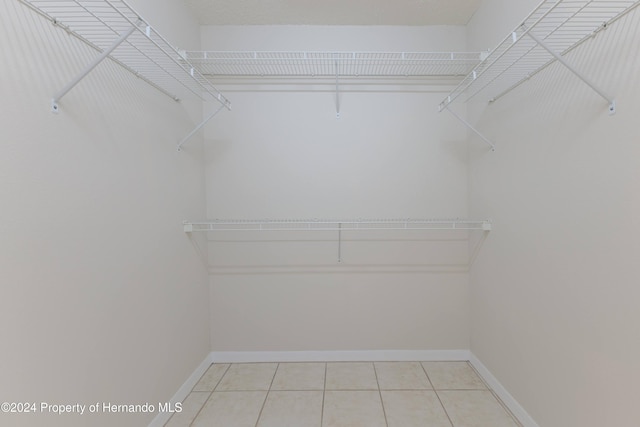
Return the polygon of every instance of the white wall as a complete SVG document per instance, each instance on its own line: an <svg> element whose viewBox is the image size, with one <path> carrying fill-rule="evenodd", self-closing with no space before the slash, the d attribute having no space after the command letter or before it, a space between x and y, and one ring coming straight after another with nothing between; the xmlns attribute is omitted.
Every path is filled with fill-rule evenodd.
<svg viewBox="0 0 640 427"><path fill-rule="evenodd" d="M317 85L254 84L249 92L222 79L220 88L232 90L233 112L218 115L207 128L207 202L209 218L259 219L264 218L439 218L466 217L467 211L465 132L448 117L437 113L437 106L449 88L441 83L408 87L401 83L357 85L352 82L341 82L341 117L336 119L334 82L318 79ZM420 233L344 233L342 247L342 263L338 263L337 233L211 234L210 239L212 349L220 351L372 350L377 349L420 350L467 349L469 344L468 319L467 235L432 232ZM203 27L203 49L216 50L465 51L464 27L394 28L390 27Z"/></svg>
<svg viewBox="0 0 640 427"><path fill-rule="evenodd" d="M638 335L640 290L638 269L640 221L640 180L637 114L640 108L640 86L637 81L640 58L638 51L640 11L636 11L569 55L568 59L618 100L618 114L608 117L607 103L557 63L484 110L478 117L478 127L498 145L494 153L487 152L478 138L471 137L469 186L471 214L493 218L494 226L471 271L471 349L542 427L639 426L636 385L640 379L640 342ZM487 0L469 25L469 48L493 46L539 2L535 1L512 2Z"/></svg>
<svg viewBox="0 0 640 427"><path fill-rule="evenodd" d="M207 274L197 248L181 230L181 220L205 215L202 141L192 140L186 152L177 154L174 144L191 129L201 113L201 103L193 102L185 108L113 63L105 62L60 101L60 114L50 113L50 97L96 56L94 52L15 1L0 2L0 91L2 95L0 138L3 153L0 157L0 325L0 402L48 402L53 404L109 402L119 404L166 402L209 353L208 290ZM0 425L43 426L145 426L156 414L96 416L12 415L0 414ZM199 36L193 19L173 2L138 1L134 3L162 33L164 25L182 46L198 47Z"/></svg>

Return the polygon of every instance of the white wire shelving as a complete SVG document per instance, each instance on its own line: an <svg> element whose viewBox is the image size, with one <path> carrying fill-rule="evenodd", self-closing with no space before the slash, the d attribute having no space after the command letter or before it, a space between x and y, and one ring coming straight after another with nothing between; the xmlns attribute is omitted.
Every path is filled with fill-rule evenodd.
<svg viewBox="0 0 640 427"><path fill-rule="evenodd" d="M217 89L161 35L123 0L18 0L59 27L81 40L100 54L71 81L52 97L52 112L58 112L60 100L101 62L105 59L109 58L165 94L178 101L182 94L196 97L204 101L218 102L223 107L230 109L230 101ZM178 149L195 131L178 144Z"/></svg>
<svg viewBox="0 0 640 427"><path fill-rule="evenodd" d="M183 221L184 231L188 233L197 232L236 231L364 231L387 230L406 230L410 231L423 230L474 230L491 231L491 222L487 220L472 220L450 219L446 220L428 219L340 219L333 220L315 219L280 219L246 220L219 219L210 221Z"/></svg>
<svg viewBox="0 0 640 427"><path fill-rule="evenodd" d="M477 52L353 52L289 51L188 51L185 58L197 67L202 74L209 77L232 76L244 76L265 77L272 76L291 77L295 76L328 77L418 77L445 76L466 76L481 60L481 53Z"/></svg>
<svg viewBox="0 0 640 427"><path fill-rule="evenodd" d="M348 78L351 82L359 78L392 78L396 83L403 78L452 78L459 79L466 75L482 61L483 53L479 52L346 52L302 51L185 51L184 58L191 63L205 76L211 79L219 79L233 77L272 78L276 77L289 78L299 78L303 77L335 79L336 117L340 118L340 79Z"/></svg>
<svg viewBox="0 0 640 427"><path fill-rule="evenodd" d="M585 42L635 8L640 4L639 0L545 0L492 50L484 60L476 66L440 104L440 110L448 110L485 141L494 148L493 143L486 138L449 108L450 104L459 99L466 102L476 98L482 98L494 102L556 61L560 62L595 91L600 96L608 102L610 115L615 113L615 100L565 59L565 55Z"/></svg>
<svg viewBox="0 0 640 427"><path fill-rule="evenodd" d="M183 222L184 232L190 235L196 232L316 232L337 232L337 262L342 264L342 232L349 232L374 231L423 232L432 231L467 232L477 230L483 231L483 237L493 228L490 220L435 219L333 219L329 220L321 219L274 219L254 220L218 219L217 220L196 222L188 221Z"/></svg>

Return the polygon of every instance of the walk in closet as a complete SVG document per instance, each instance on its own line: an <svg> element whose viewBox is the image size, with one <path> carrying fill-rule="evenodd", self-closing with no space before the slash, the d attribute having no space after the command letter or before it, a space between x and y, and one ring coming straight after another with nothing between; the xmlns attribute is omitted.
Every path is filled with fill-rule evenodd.
<svg viewBox="0 0 640 427"><path fill-rule="evenodd" d="M312 425L532 427L638 427L635 384L640 380L638 260L640 256L640 140L635 117L640 109L640 0L497 0L330 2L187 0L3 0L0 7L0 90L3 95L1 139L6 150L0 161L0 320L3 326L0 378L0 425L41 426Z"/></svg>

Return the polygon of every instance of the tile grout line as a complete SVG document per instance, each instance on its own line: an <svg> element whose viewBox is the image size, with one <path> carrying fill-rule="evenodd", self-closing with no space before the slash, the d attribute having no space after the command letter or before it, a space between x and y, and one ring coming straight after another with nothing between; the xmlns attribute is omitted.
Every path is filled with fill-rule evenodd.
<svg viewBox="0 0 640 427"><path fill-rule="evenodd" d="M450 423L452 427L455 427L453 422L439 395L424 366L423 362L420 362L420 366L421 366L436 396Z"/></svg>
<svg viewBox="0 0 640 427"><path fill-rule="evenodd" d="M494 397L503 408L519 427L522 427L522 423L520 421L506 405L502 400L484 379L470 361L467 362L471 368L481 380L485 385L487 389L491 392Z"/></svg>
<svg viewBox="0 0 640 427"><path fill-rule="evenodd" d="M192 426L195 421L202 411L202 410L211 397L213 393L213 391L210 391L208 396L207 398L196 413L193 419L189 424L189 426ZM193 393L193 390L192 392L189 393Z"/></svg>
<svg viewBox="0 0 640 427"><path fill-rule="evenodd" d="M266 392L270 390L264 389L260 389L250 388L252 389L247 389L229 390L217 391L214 393L227 394L237 393L252 392L260 392L258 391ZM275 391L285 391L283 390L272 390Z"/></svg>
<svg viewBox="0 0 640 427"><path fill-rule="evenodd" d="M230 369L232 365L230 362L225 370L223 374L218 381L214 387L212 391L212 393L216 390L219 385Z"/></svg>
<svg viewBox="0 0 640 427"><path fill-rule="evenodd" d="M224 372L220 377L220 378L209 393L209 395L205 401L197 412L193 419L189 424L189 426L192 426L195 421L202 411L206 404L209 400L212 397L213 393L228 371L231 365L232 364L228 364L228 365ZM206 373L215 363L212 363L205 373L204 372L203 377ZM194 391L192 389L190 393Z"/></svg>
<svg viewBox="0 0 640 427"><path fill-rule="evenodd" d="M519 427L523 427L522 423L520 421L506 405L498 395L491 389L489 389L489 390L499 404L506 412L516 424Z"/></svg>
<svg viewBox="0 0 640 427"><path fill-rule="evenodd" d="M280 363L277 363L276 370L275 370L270 383L261 408L257 418L256 421L255 427L257 427L261 417L268 398L271 391L271 388L280 365Z"/></svg>
<svg viewBox="0 0 640 427"><path fill-rule="evenodd" d="M346 392L352 392L375 391L380 390L377 388L353 388L355 389L347 388L341 388L339 389L330 389L327 391ZM408 391L410 390L406 390L404 391Z"/></svg>
<svg viewBox="0 0 640 427"><path fill-rule="evenodd" d="M491 391L490 389L484 388L438 388L438 391L459 391L472 392L476 392Z"/></svg>
<svg viewBox="0 0 640 427"><path fill-rule="evenodd" d="M260 390L252 389L240 389L236 390L232 390L216 391L216 393L236 393L241 392L262 391L285 392L307 392L322 391L322 389L272 389L268 390L264 389ZM362 390L344 390L347 391L364 391Z"/></svg>
<svg viewBox="0 0 640 427"><path fill-rule="evenodd" d="M523 427L522 423L520 421L506 405L498 395L491 389L487 390L489 391L499 404L517 425L517 427Z"/></svg>
<svg viewBox="0 0 640 427"><path fill-rule="evenodd" d="M324 399L325 395L327 392L327 372L329 363L325 362L324 365L324 385L322 388L322 410L320 413L320 427L322 427L322 423L324 422Z"/></svg>
<svg viewBox="0 0 640 427"><path fill-rule="evenodd" d="M372 362L375 378L376 376L376 382L378 386L378 390L381 404L383 410L383 414L385 421L386 426L388 427L388 422L385 409L384 402L382 397L381 390L377 373L375 362Z"/></svg>
<svg viewBox="0 0 640 427"><path fill-rule="evenodd" d="M322 427L323 423L324 412L324 408L326 389L326 381L327 377L328 363L326 362L323 364L325 365L324 376L323 394L322 401L321 416L320 423L320 427Z"/></svg>
<svg viewBox="0 0 640 427"><path fill-rule="evenodd" d="M465 362L481 381L487 390L492 390L490 386L489 385L470 362L470 361Z"/></svg>

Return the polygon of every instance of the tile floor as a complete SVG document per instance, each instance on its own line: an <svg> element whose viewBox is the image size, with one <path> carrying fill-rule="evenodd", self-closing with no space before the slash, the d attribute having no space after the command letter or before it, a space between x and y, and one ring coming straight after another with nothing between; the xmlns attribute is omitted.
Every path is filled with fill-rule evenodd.
<svg viewBox="0 0 640 427"><path fill-rule="evenodd" d="M174 414L165 427L205 426L213 427L430 427L521 427L467 362L331 362L327 363L274 363L212 364L183 403L183 412Z"/></svg>

